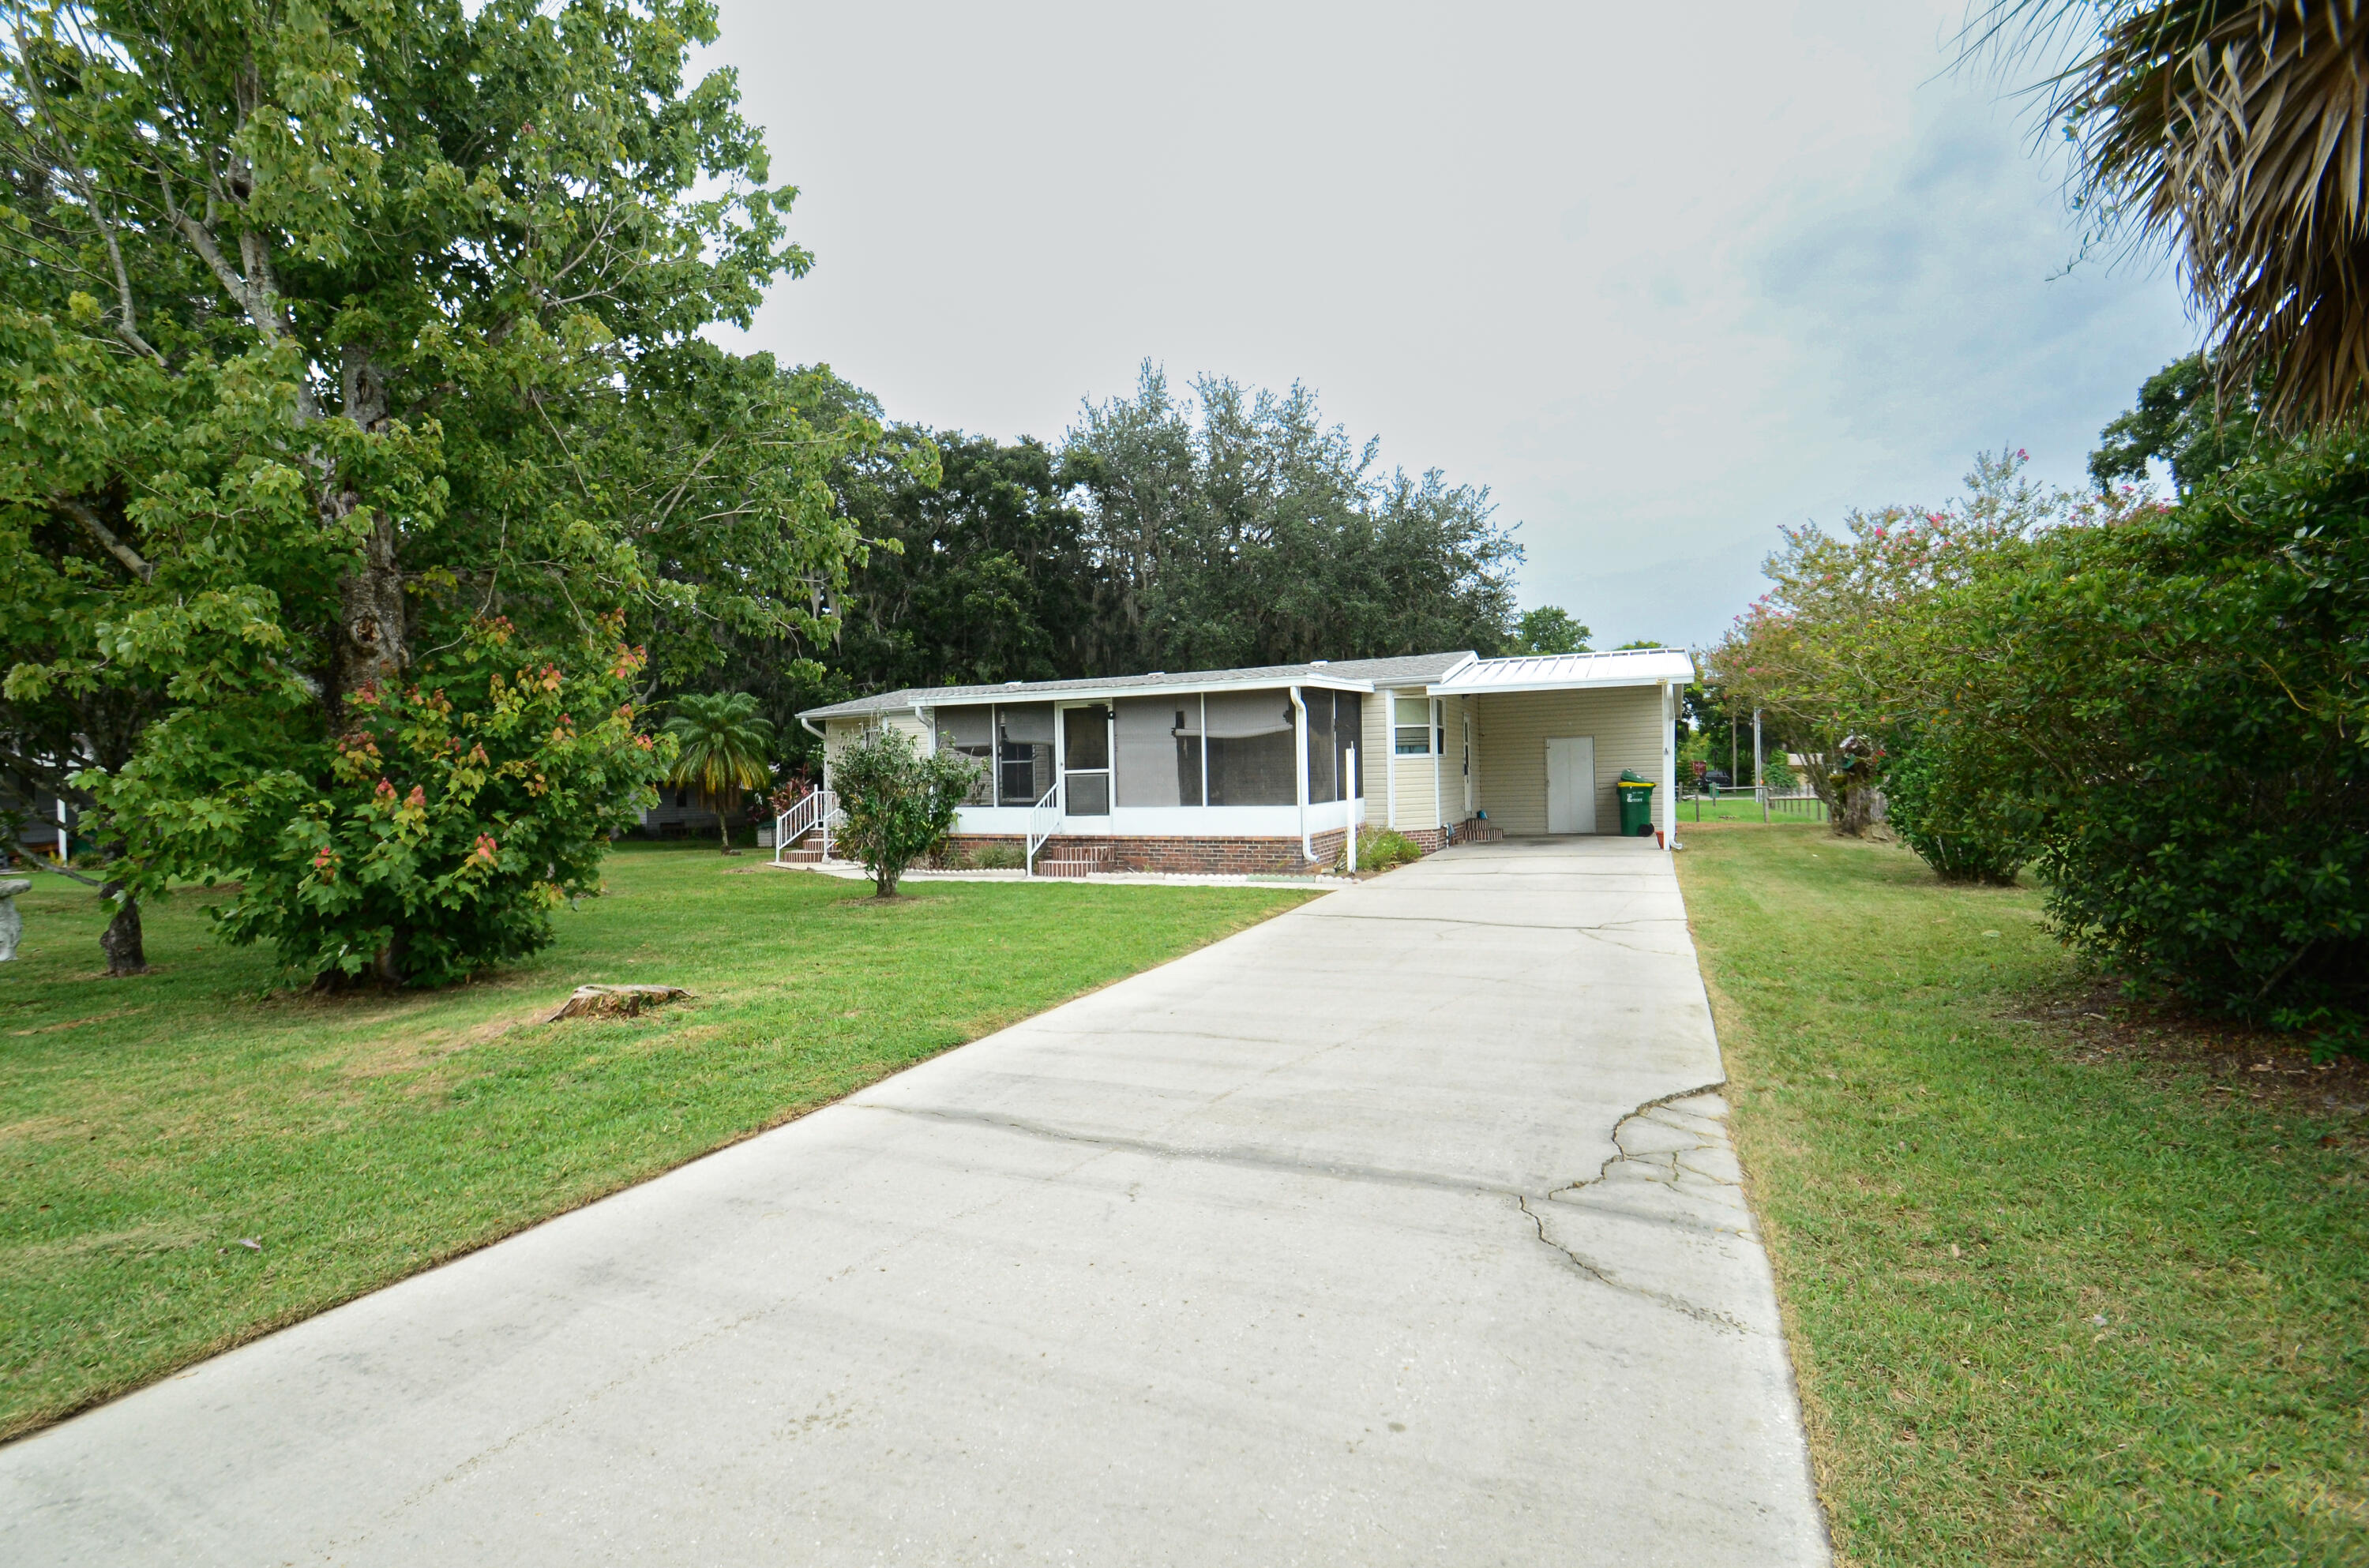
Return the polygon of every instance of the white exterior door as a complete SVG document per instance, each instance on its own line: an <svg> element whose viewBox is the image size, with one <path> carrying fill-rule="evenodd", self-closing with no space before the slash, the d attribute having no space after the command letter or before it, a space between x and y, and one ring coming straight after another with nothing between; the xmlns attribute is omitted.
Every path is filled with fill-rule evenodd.
<svg viewBox="0 0 2369 1568"><path fill-rule="evenodd" d="M1550 738L1545 740L1547 781L1547 830L1550 834L1592 834L1597 830L1596 816L1596 787L1593 737Z"/></svg>

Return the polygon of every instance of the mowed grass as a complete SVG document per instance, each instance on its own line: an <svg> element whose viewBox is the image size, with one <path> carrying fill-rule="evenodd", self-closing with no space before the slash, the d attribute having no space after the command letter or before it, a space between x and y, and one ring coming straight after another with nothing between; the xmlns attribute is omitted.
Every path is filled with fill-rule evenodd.
<svg viewBox="0 0 2369 1568"><path fill-rule="evenodd" d="M706 849L647 847L611 856L606 896L558 912L559 942L534 962L448 992L326 998L277 992L271 956L214 942L192 895L147 911L150 977L111 982L99 974L101 914L90 894L46 876L19 902L28 925L20 959L0 977L0 1436L16 1434L790 1118L922 1059L1265 919L1308 895L1251 888L909 882L904 902L872 904L867 884L761 869ZM680 983L697 998L633 1019L539 1023L578 983Z"/></svg>
<svg viewBox="0 0 2369 1568"><path fill-rule="evenodd" d="M2036 891L1945 888L1905 849L1837 840L1820 828L1698 830L1678 863L1738 1104L1738 1141L1780 1280L1824 1499L1846 1564L2359 1564L2369 1562L2369 1196L2361 1112L2307 1094L2252 1094L2192 1063L2081 1059L2059 1025L2019 1021L2036 997L2076 995L2070 961L2042 928Z"/></svg>

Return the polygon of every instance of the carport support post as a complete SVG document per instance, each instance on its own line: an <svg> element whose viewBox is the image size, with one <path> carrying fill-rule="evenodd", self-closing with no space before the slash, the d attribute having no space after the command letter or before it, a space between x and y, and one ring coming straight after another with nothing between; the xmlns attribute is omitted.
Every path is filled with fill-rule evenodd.
<svg viewBox="0 0 2369 1568"><path fill-rule="evenodd" d="M1357 869L1357 843L1359 826L1359 809L1362 805L1361 792L1356 788L1357 772L1357 747L1353 743L1347 750L1347 769L1349 787L1345 796L1347 809L1346 851L1348 871L1354 876Z"/></svg>
<svg viewBox="0 0 2369 1568"><path fill-rule="evenodd" d="M1673 700L1674 689L1666 681L1661 687L1663 728L1663 812L1665 849L1677 843L1675 717Z"/></svg>

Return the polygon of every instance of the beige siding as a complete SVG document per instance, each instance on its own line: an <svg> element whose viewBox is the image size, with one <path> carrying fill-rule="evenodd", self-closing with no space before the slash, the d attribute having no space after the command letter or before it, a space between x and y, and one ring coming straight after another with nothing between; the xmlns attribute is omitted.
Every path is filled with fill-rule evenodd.
<svg viewBox="0 0 2369 1568"><path fill-rule="evenodd" d="M1377 829L1385 825L1389 803L1389 770L1392 765L1388 727L1389 692L1379 692L1364 697L1361 706L1361 732L1359 742L1368 823Z"/></svg>
<svg viewBox="0 0 2369 1568"><path fill-rule="evenodd" d="M1662 777L1662 693L1657 687L1486 695L1473 699L1480 805L1494 824L1513 835L1546 832L1546 738L1584 736L1594 738L1597 829L1601 833L1617 831L1619 813L1613 784L1625 768L1656 783L1655 818L1659 821L1668 782Z"/></svg>
<svg viewBox="0 0 2369 1568"><path fill-rule="evenodd" d="M933 750L935 744L933 731L921 717L909 710L871 718L858 717L823 720L825 761L827 778L839 755L869 730L877 727L895 729L910 737L924 753Z"/></svg>
<svg viewBox="0 0 2369 1568"><path fill-rule="evenodd" d="M1381 715L1379 723L1369 714L1366 727L1376 756L1388 758L1395 779L1395 825L1402 830L1425 830L1440 825L1434 796L1435 766L1431 756L1400 758L1395 755L1390 718L1392 700L1398 693L1386 689L1376 692L1374 702ZM1390 781L1378 770L1368 773L1368 819L1378 825L1389 821L1392 804ZM1449 776L1448 759L1441 758L1437 778L1452 807L1460 798ZM1427 702L1420 687L1408 690L1402 694ZM1460 811L1447 819L1460 820Z"/></svg>

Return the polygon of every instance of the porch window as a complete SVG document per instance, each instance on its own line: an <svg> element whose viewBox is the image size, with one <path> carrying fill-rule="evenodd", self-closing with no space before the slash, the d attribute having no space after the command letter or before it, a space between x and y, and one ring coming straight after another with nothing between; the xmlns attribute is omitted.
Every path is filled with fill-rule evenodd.
<svg viewBox="0 0 2369 1568"><path fill-rule="evenodd" d="M1297 767L1294 750L1295 714L1287 692L1273 690L1210 692L1205 697L1207 802L1208 806L1293 806L1298 800Z"/></svg>
<svg viewBox="0 0 2369 1568"><path fill-rule="evenodd" d="M1117 804L1125 807L1196 806L1204 804L1202 697L1196 693L1177 696L1120 699L1116 704Z"/></svg>
<svg viewBox="0 0 2369 1568"><path fill-rule="evenodd" d="M1051 703L996 705L998 804L1003 806L1033 806L1052 787L1054 773L1054 709Z"/></svg>
<svg viewBox="0 0 2369 1568"><path fill-rule="evenodd" d="M1333 693L1334 711L1334 742L1339 789L1336 798L1356 799L1364 798L1363 771L1365 763L1361 694L1352 692ZM1351 767L1353 748L1355 767Z"/></svg>
<svg viewBox="0 0 2369 1568"><path fill-rule="evenodd" d="M994 744L993 708L988 704L940 708L935 715L939 750L971 758L978 765L978 773L964 805L989 806L994 803L995 776L993 764Z"/></svg>
<svg viewBox="0 0 2369 1568"><path fill-rule="evenodd" d="M1394 700L1394 754L1401 756L1424 756L1431 754L1433 737L1430 720L1430 699L1400 697Z"/></svg>
<svg viewBox="0 0 2369 1568"><path fill-rule="evenodd" d="M1333 746L1334 722L1333 692L1322 690L1303 690L1302 696L1308 717L1308 750L1309 798L1311 803L1329 803L1338 798L1336 784L1338 758Z"/></svg>
<svg viewBox="0 0 2369 1568"><path fill-rule="evenodd" d="M1362 707L1359 693L1303 689L1303 699L1309 713L1309 765L1310 803L1320 804L1362 797ZM1351 750L1358 750L1356 776L1351 776Z"/></svg>

